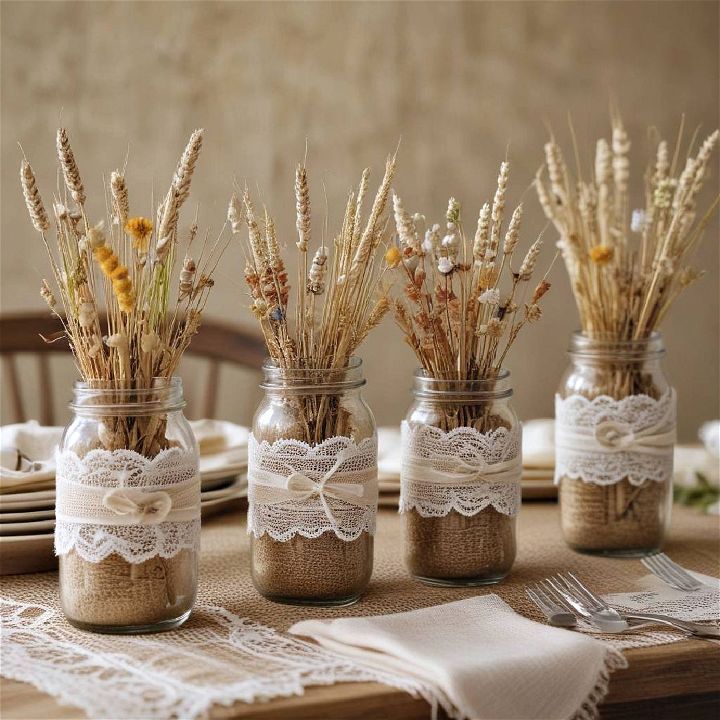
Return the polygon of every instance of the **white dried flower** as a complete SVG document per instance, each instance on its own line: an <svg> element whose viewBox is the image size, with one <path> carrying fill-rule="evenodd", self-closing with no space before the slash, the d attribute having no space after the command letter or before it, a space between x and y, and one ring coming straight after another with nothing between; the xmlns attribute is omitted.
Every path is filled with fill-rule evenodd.
<svg viewBox="0 0 720 720"><path fill-rule="evenodd" d="M498 289L489 289L480 294L478 298L478 302L482 304L496 305L499 304L500 298L500 294Z"/></svg>
<svg viewBox="0 0 720 720"><path fill-rule="evenodd" d="M93 302L83 302L79 305L78 312L78 322L82 328L87 328L93 325L97 317L97 316Z"/></svg>
<svg viewBox="0 0 720 720"><path fill-rule="evenodd" d="M438 263L438 271L442 274L446 275L452 272L455 266L453 260L448 257L444 256L439 258Z"/></svg>
<svg viewBox="0 0 720 720"><path fill-rule="evenodd" d="M108 347L117 348L123 348L128 346L128 341L126 335L122 333L116 333L111 335L106 338L105 342Z"/></svg>
<svg viewBox="0 0 720 720"><path fill-rule="evenodd" d="M645 213L644 209L634 209L632 213L631 222L631 228L632 232L639 233L643 231L645 223Z"/></svg>
<svg viewBox="0 0 720 720"><path fill-rule="evenodd" d="M448 251L453 251L457 249L459 243L457 234L453 230L443 237L441 243L444 248L448 249Z"/></svg>

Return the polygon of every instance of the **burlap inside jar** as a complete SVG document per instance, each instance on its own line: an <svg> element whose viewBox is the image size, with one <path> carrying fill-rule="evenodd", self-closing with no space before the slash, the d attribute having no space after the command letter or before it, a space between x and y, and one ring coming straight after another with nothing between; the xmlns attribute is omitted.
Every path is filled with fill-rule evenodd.
<svg viewBox="0 0 720 720"><path fill-rule="evenodd" d="M373 559L373 536L364 531L356 540L344 541L328 530L316 538L306 538L299 534L284 542L278 541L266 534L260 537L252 537L252 575L255 586L262 594L273 599L303 602L340 602L356 600L366 588L372 573Z"/></svg>
<svg viewBox="0 0 720 720"><path fill-rule="evenodd" d="M423 578L464 583L480 582L502 579L509 571L516 555L515 530L515 519L499 512L490 506L471 516L465 516L453 510L443 517L424 517L414 510L405 513L406 551L406 564L411 574Z"/></svg>
<svg viewBox="0 0 720 720"><path fill-rule="evenodd" d="M559 493L561 506L562 529L566 542L576 549L593 551L614 550L627 552L658 549L662 544L670 489L670 482L647 481L639 486L632 485L627 479L605 487L581 480L562 477Z"/></svg>
<svg viewBox="0 0 720 720"><path fill-rule="evenodd" d="M148 626L177 619L193 607L197 583L197 551L184 549L168 560L159 556L138 564L130 563L114 552L99 563L86 561L75 550L60 558L60 585L63 610L70 621L80 625L104 627L108 629Z"/></svg>

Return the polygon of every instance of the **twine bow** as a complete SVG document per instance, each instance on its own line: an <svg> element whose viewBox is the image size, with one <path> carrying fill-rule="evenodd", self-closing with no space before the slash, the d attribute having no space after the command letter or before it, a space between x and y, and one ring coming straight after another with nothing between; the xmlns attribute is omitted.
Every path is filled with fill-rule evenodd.
<svg viewBox="0 0 720 720"><path fill-rule="evenodd" d="M328 518L337 527L337 521L332 510L326 498L333 498L354 504L364 496L364 485L357 483L331 483L331 479L351 454L346 451L342 451L338 455L334 464L319 480L315 481L302 473L295 471L288 477L285 486L287 490L302 493L298 500L304 500L317 495Z"/></svg>
<svg viewBox="0 0 720 720"><path fill-rule="evenodd" d="M169 494L163 491L151 492L145 492L139 488L118 487L107 491L104 495L102 501L103 506L118 515L126 517L142 525L155 525L163 522L170 512L172 505L172 500Z"/></svg>
<svg viewBox="0 0 720 720"><path fill-rule="evenodd" d="M402 468L402 479L406 481L451 487L476 485L481 482L506 482L519 481L521 474L521 461L519 456L505 461L489 464L482 458L475 464L470 464L459 457L447 458L451 466L450 470L436 468L431 460L404 453Z"/></svg>

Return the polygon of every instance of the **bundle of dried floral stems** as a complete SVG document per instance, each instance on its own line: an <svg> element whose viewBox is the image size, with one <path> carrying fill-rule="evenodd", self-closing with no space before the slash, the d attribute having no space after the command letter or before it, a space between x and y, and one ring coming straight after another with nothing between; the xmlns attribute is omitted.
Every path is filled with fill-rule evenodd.
<svg viewBox="0 0 720 720"><path fill-rule="evenodd" d="M550 288L546 273L535 287L531 285L542 243L539 237L521 257L517 257L523 209L519 204L508 219L505 210L509 163L502 162L493 203L485 203L481 208L473 240L466 236L460 216L460 204L453 198L449 199L444 230L437 224L425 228L423 215L410 215L397 195L393 199L399 246L388 249L386 260L403 287L402 296L394 300L395 319L426 374L436 380L469 381L492 381L498 377L508 352L524 326L540 319L542 312L539 302ZM472 425L481 430L488 429L487 406L462 405L447 414L447 428Z"/></svg>
<svg viewBox="0 0 720 720"><path fill-rule="evenodd" d="M104 198L108 222L92 222L87 215L85 188L65 128L57 131L57 150L63 183L53 198L53 224L47 215L32 168L25 158L20 165L21 184L32 223L41 236L47 250L60 301L44 279L40 293L63 325L81 377L93 388L150 390L159 378L171 378L198 327L213 280L212 275L222 249L221 237L211 242L206 234L195 260L189 253L194 250L197 227L197 217L180 243L179 213L189 194L191 180L202 145L202 129L193 132L178 164L168 192L156 210L156 223L146 217L130 215L130 199L123 171L112 172ZM103 420L101 439L106 449L130 448L152 458L165 445L164 423L156 418L127 417ZM175 276L181 243L185 246L183 264ZM51 223L55 232L56 252L50 245Z"/></svg>
<svg viewBox="0 0 720 720"><path fill-rule="evenodd" d="M655 146L654 161L647 167L644 177L644 208L630 210L630 141L618 114L612 118L612 133L610 141L600 138L596 145L594 173L587 179L583 178L578 158L575 178L568 168L560 148L553 138L545 146L547 182L540 169L536 178L537 193L545 213L560 233L559 247L569 275L584 334L593 339L623 342L646 339L656 330L679 294L704 274L689 263L718 204L717 196L705 212L698 211L697 200L709 172L709 162L720 135L716 130L696 149L697 132L690 142L683 157L683 124L673 149L653 131L648 134ZM615 393L637 392L630 373L623 373Z"/></svg>
<svg viewBox="0 0 720 720"><path fill-rule="evenodd" d="M271 359L280 369L301 371L304 381L342 381L351 358L371 330L380 322L391 306L385 294L376 292L380 274L376 252L385 237L387 222L384 215L395 167L395 155L386 161L385 173L366 219L363 223L363 208L368 190L369 170L364 170L357 190L349 193L341 228L330 244L327 237L327 221L317 248L311 256L311 214L307 171L304 163L297 167L295 181L298 269L294 323L289 320L290 285L273 221L266 208L259 220L248 190L233 194L228 208L228 220L235 234L239 234L244 223L248 230L245 276L252 299L251 309L258 319ZM320 394L296 398L300 423L307 442L316 443L334 435L343 434L345 418L337 396Z"/></svg>

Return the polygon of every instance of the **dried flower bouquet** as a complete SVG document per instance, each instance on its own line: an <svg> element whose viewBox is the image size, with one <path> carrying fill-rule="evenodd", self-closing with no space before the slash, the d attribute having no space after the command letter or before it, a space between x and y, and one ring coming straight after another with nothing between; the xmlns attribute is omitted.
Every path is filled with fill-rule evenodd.
<svg viewBox="0 0 720 720"><path fill-rule="evenodd" d="M575 178L554 138L545 145L547 180L542 168L535 181L540 204L560 234L559 247L567 269L581 321L582 335L572 342L583 350L573 356L573 366L562 386L557 400L558 418L564 418L568 402L577 403L578 395L589 401L608 396L619 403L612 416L620 434L602 440L601 445L625 443L625 454L605 456L606 448L585 443L585 449L566 439L564 425L559 425L557 455L564 534L569 543L578 549L606 552L646 552L660 548L669 514L675 399L658 363L663 342L656 332L677 297L704 273L691 265L693 255L719 202L716 197L705 211L698 209L699 196L710 171L710 160L720 134L715 130L696 148L696 136L683 151L682 124L674 150L653 131L648 134L654 144L654 159L644 172L644 208L630 210L630 140L619 116L613 118L611 140L597 140L594 173L583 177L578 159ZM672 406L665 421L642 430L655 436L644 442L654 444L655 460L631 438L622 438L622 427L637 421L639 403L655 412L666 405ZM608 481L609 459L625 458L627 476ZM596 419L607 424L609 401L605 400L605 415Z"/></svg>
<svg viewBox="0 0 720 720"><path fill-rule="evenodd" d="M498 377L510 349L524 326L539 320L542 314L540 301L550 288L546 273L533 288L532 282L542 244L541 238L536 239L525 253L519 256L518 248L523 210L522 203L515 208L508 221L505 209L510 164L504 161L500 167L497 186L493 201L482 206L472 241L465 233L460 216L460 204L452 197L449 201L443 230L438 223L426 228L423 215L410 215L397 195L392 198L399 245L387 250L386 261L403 290L393 305L395 319L426 374L438 380L487 381ZM461 407L447 417L447 429L459 426L472 426L481 431L486 431L487 416L477 417L472 407Z"/></svg>
<svg viewBox="0 0 720 720"><path fill-rule="evenodd" d="M86 193L66 129L57 132L57 151L64 184L53 198L53 221L57 251L53 251L49 239L51 225L28 160L22 160L20 174L23 192L33 226L43 237L60 301L44 279L40 291L53 313L62 321L79 373L86 382L119 389L151 389L156 378L172 378L185 351L198 330L208 294L215 281L211 278L224 244L220 238L210 243L206 234L195 260L189 253L195 249L198 226L194 220L181 243L179 227L180 209L189 196L191 179L202 145L202 129L193 132L181 157L166 196L157 208L155 224L150 218L130 215L129 193L123 172L113 171L103 199L108 210L107 222L91 222L86 211ZM102 441L106 449L129 448L152 458L163 444L163 427L148 427L145 419L132 417L125 421L115 421L106 426ZM176 270L181 245L185 245L182 266Z"/></svg>
<svg viewBox="0 0 720 720"><path fill-rule="evenodd" d="M245 276L252 299L251 309L258 320L271 360L284 370L317 371L338 370L333 376L337 382L342 379L351 358L372 329L378 325L390 307L388 297L377 289L380 273L377 249L384 242L387 222L384 215L391 183L395 170L395 155L386 161L384 174L366 220L363 224L363 208L368 190L369 169L363 171L357 192L350 192L345 208L342 226L332 242L332 253L324 233L315 253L311 253L311 223L310 200L306 167L302 163L296 170L295 186L298 265L294 313L289 307L291 288L272 217L265 208L259 220L248 190L233 194L228 208L228 220L234 234L240 234L243 222L248 230ZM311 444L347 431L343 410L336 401L326 397L298 399L298 421L302 426L302 436ZM318 377L327 381L329 374L319 372Z"/></svg>

